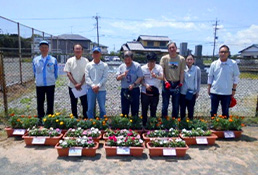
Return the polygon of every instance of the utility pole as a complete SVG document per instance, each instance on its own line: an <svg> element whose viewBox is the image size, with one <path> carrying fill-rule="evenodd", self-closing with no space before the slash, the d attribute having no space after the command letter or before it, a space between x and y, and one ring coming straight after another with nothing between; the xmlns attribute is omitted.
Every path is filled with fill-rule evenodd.
<svg viewBox="0 0 258 175"><path fill-rule="evenodd" d="M218 39L217 34L217 30L220 29L216 26L218 26L218 21L216 18L216 22L214 26L215 26L214 29L214 37L213 50L213 55L212 59L214 62L215 58L215 52L216 40Z"/></svg>
<svg viewBox="0 0 258 175"><path fill-rule="evenodd" d="M98 17L96 13L96 16L93 16L94 19L96 19L97 35L97 43L99 47L99 28L98 21L100 17L99 15Z"/></svg>

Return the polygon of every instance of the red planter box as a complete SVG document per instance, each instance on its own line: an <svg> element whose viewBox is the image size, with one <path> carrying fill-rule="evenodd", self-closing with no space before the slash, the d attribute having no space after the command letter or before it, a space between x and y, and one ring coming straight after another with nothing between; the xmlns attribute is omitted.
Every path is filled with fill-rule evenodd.
<svg viewBox="0 0 258 175"><path fill-rule="evenodd" d="M143 147L129 147L130 150L130 154L126 155L129 156L133 156L138 157L142 156L143 151L144 149L144 145L141 146ZM122 154L117 154L117 148L119 147L113 146L107 146L105 142L104 145L104 147L106 152L106 156L118 156Z"/></svg>
<svg viewBox="0 0 258 175"><path fill-rule="evenodd" d="M219 137L217 138L225 138L225 134L224 133L228 131L221 131L211 130L212 132L213 133ZM229 132L233 132L235 137L233 138L237 138L241 137L243 131L231 131Z"/></svg>
<svg viewBox="0 0 258 175"><path fill-rule="evenodd" d="M17 136L22 136L27 133L27 129L24 129L25 131L24 134L15 134L14 131L17 130L21 130L19 129L15 129L7 127L6 129L5 127L5 130L7 134L8 137ZM23 129L22 129L22 130L23 130Z"/></svg>
<svg viewBox="0 0 258 175"><path fill-rule="evenodd" d="M200 138L200 139L204 138L204 139L206 138L207 140L207 144L205 145L214 145L216 140L218 137L214 134L210 135L212 136L208 136L192 137L183 137L181 133L180 136L184 141L185 141L187 145L197 145L198 144L196 139ZM200 145L202 145L201 143Z"/></svg>
<svg viewBox="0 0 258 175"><path fill-rule="evenodd" d="M154 157L157 156L166 156L163 154L163 150L165 149L169 149L171 148L159 147L151 147L150 143L147 143L147 147L149 150L149 155ZM177 154L173 156L180 157L184 157L186 155L186 151L190 148L186 145L186 147L176 147L174 148L176 153Z"/></svg>
<svg viewBox="0 0 258 175"><path fill-rule="evenodd" d="M64 134L60 134L60 135L56 137L52 137L46 136L47 137L41 136L37 136L39 137L33 136L28 136L28 133L26 133L22 138L24 139L25 143L27 146L36 145L44 145L55 146L61 139L63 135ZM32 143L34 138L45 138L45 143L43 144L36 144Z"/></svg>
<svg viewBox="0 0 258 175"><path fill-rule="evenodd" d="M95 142L95 146L91 148L82 148L82 156L92 157L96 156L96 150L98 149L99 145L99 143L97 142ZM63 147L59 146L59 143L57 143L55 147L57 149L58 155L58 156L62 157L67 156L69 156L69 148L61 148Z"/></svg>

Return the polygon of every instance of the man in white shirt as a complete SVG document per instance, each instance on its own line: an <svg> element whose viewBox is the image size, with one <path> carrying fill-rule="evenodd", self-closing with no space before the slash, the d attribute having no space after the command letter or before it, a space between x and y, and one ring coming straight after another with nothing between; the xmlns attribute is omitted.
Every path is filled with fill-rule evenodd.
<svg viewBox="0 0 258 175"><path fill-rule="evenodd" d="M78 118L77 109L78 98L75 98L74 93L73 95L72 89L74 88L77 90L82 90L82 86L85 85L85 69L88 62L89 62L87 58L83 57L82 58L83 51L83 47L79 44L75 44L73 48L74 54L75 56L72 57L68 59L65 65L64 70L66 72L69 79L68 85L70 98L71 104L71 108L73 116L76 116L74 117ZM86 94L80 97L81 103L83 110L83 117L86 118L87 118L87 96Z"/></svg>
<svg viewBox="0 0 258 175"><path fill-rule="evenodd" d="M86 83L89 89L88 90L87 98L88 102L88 109L87 114L88 118L94 118L94 109L96 101L97 100L99 105L100 111L100 118L104 118L104 115L106 115L105 105L106 97L106 90L105 85L107 80L108 74L108 65L105 63L101 61L101 49L98 47L94 47L92 51L93 51L92 55L93 59L90 63L87 64L85 71L85 75Z"/></svg>
<svg viewBox="0 0 258 175"><path fill-rule="evenodd" d="M240 72L237 63L233 60L228 58L230 54L230 51L228 46L226 45L222 45L219 49L219 59L215 61L211 64L208 76L208 94L210 95L211 101L211 116L213 116L217 114L217 113L219 102L221 102L222 111L222 115L225 116L229 117L229 108L231 100L231 97L235 95L236 89L239 79Z"/></svg>
<svg viewBox="0 0 258 175"><path fill-rule="evenodd" d="M161 80L163 80L163 68L159 65L156 64L157 59L157 55L155 53L151 53L147 55L147 57L148 63L144 65L141 67L143 74L142 86L141 93L142 114L143 119L142 117L143 126L146 126L148 109L150 106L150 116L152 117L156 117L156 113L159 100L159 88L161 84Z"/></svg>

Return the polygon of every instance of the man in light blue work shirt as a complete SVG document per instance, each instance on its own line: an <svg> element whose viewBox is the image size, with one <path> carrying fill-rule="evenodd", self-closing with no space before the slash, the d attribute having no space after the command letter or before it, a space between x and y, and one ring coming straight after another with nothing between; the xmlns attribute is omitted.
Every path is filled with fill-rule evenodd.
<svg viewBox="0 0 258 175"><path fill-rule="evenodd" d="M116 79L121 82L122 89L121 90L121 100L122 114L128 116L130 108L131 106L131 115L134 116L138 116L139 111L140 93L139 85L143 77L143 73L141 67L142 66L138 63L133 61L133 53L130 51L126 51L124 55L124 63L120 65L116 74Z"/></svg>
<svg viewBox="0 0 258 175"><path fill-rule="evenodd" d="M41 41L39 45L40 51L41 51L41 55L34 58L33 61L33 69L36 82L37 107L38 115L39 119L43 119L41 118L46 114L53 114L54 112L53 107L54 109L54 100L55 84L56 80L58 77L58 64L56 58L52 57L53 56L48 55L49 47L49 43L46 41ZM45 96L47 96L47 110L45 114L44 108Z"/></svg>
<svg viewBox="0 0 258 175"><path fill-rule="evenodd" d="M105 63L101 61L101 49L98 47L94 47L92 51L93 51L92 55L93 59L90 63L87 64L85 71L85 77L86 83L89 89L88 90L87 98L88 104L88 109L87 114L88 118L94 118L94 109L96 101L97 100L99 105L100 111L100 118L104 118L104 115L106 115L105 105L106 99L106 89L105 85L107 81L108 73L108 65Z"/></svg>
<svg viewBox="0 0 258 175"><path fill-rule="evenodd" d="M208 94L210 95L211 101L211 116L217 115L217 113L219 102L221 102L222 111L222 115L225 116L229 117L229 108L231 100L231 98L235 95L236 89L239 79L240 72L237 63L233 60L228 58L230 54L230 51L228 46L226 45L222 45L219 49L219 54L220 58L211 64L208 76Z"/></svg>

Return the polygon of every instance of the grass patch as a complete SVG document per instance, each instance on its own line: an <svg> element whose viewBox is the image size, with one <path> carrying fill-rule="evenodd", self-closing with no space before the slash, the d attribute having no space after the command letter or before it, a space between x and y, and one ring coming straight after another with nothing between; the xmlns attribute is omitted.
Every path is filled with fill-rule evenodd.
<svg viewBox="0 0 258 175"><path fill-rule="evenodd" d="M242 79L253 79L258 80L258 72L241 72L240 77Z"/></svg>

